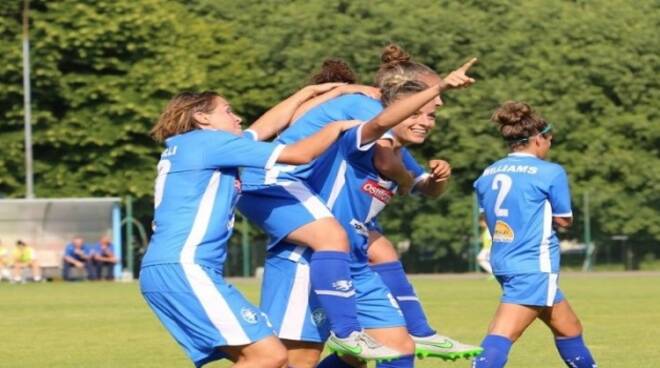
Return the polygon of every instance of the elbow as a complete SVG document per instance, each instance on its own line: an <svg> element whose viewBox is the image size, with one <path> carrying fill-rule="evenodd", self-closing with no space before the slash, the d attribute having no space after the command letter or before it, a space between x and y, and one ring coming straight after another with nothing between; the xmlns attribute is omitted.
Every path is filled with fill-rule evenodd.
<svg viewBox="0 0 660 368"><path fill-rule="evenodd" d="M561 228L566 228L566 229L571 227L573 223L573 221L572 217L556 217L552 220L554 220L555 225Z"/></svg>

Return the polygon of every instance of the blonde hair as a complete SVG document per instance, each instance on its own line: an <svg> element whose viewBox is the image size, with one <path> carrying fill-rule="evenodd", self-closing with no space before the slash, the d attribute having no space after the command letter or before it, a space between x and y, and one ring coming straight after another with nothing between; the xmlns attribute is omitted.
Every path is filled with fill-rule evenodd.
<svg viewBox="0 0 660 368"><path fill-rule="evenodd" d="M210 113L216 106L217 97L221 97L218 93L211 91L205 91L200 93L190 92L184 92L177 95L171 99L160 116L158 120L150 132L151 135L156 141L161 142L172 136L184 133L198 128L197 123L193 115L198 112Z"/></svg>
<svg viewBox="0 0 660 368"><path fill-rule="evenodd" d="M438 75L430 67L412 60L410 55L399 46L393 43L385 47L381 55L381 65L375 77L375 84L382 89L386 86L398 84L405 80L418 80L421 75Z"/></svg>

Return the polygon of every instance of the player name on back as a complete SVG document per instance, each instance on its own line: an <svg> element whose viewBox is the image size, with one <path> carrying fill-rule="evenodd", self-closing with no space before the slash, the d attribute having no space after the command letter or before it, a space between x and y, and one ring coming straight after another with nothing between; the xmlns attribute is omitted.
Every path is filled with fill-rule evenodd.
<svg viewBox="0 0 660 368"><path fill-rule="evenodd" d="M534 166L526 165L509 165L506 164L487 168L483 173L483 176L492 175L499 173L524 173L533 175L538 173L538 167Z"/></svg>

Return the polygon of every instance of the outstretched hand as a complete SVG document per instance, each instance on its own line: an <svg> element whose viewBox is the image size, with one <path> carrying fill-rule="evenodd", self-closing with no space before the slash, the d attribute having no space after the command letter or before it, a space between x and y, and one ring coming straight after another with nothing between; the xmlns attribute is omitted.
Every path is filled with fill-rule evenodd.
<svg viewBox="0 0 660 368"><path fill-rule="evenodd" d="M473 58L467 62L457 69L448 74L442 81L447 85L448 88L465 88L475 83L475 80L467 75L468 70L477 62L478 58Z"/></svg>

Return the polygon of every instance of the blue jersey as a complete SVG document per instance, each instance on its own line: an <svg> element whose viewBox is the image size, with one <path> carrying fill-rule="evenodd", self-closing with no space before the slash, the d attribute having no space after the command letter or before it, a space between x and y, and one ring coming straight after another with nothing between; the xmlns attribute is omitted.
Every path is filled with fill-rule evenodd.
<svg viewBox="0 0 660 368"><path fill-rule="evenodd" d="M74 243L70 243L65 247L64 256L68 256L74 258L78 260L82 260L83 258L75 253L76 247L72 244ZM85 256L89 256L92 255L93 251L91 247L86 244L83 244L80 248Z"/></svg>
<svg viewBox="0 0 660 368"><path fill-rule="evenodd" d="M283 146L273 143L258 142L222 131L212 130L195 130L168 138L165 143L166 147L158 165L158 174L155 185L155 200L154 231L148 248L142 262L143 266L167 263L193 263L217 269L221 269L226 257L226 244L232 232L233 227L234 209L241 187L238 175L238 167L254 167L269 168L274 164Z"/></svg>
<svg viewBox="0 0 660 368"><path fill-rule="evenodd" d="M480 206L484 212L486 221L493 240L490 259L495 274L533 273L537 272L554 273L559 272L559 242L552 225L552 217L572 217L569 186L566 173L560 165L548 162L529 154L521 153L512 153L507 157L494 163L486 169L474 184Z"/></svg>
<svg viewBox="0 0 660 368"><path fill-rule="evenodd" d="M351 247L351 257L354 264L367 264L367 251L369 230L366 225L379 214L394 195L396 189L394 183L379 176L377 171L373 164L373 144L362 145L360 138L362 125L349 130L340 138L331 151L327 152L318 159L322 169L314 170L307 183L321 196L336 218L347 231Z"/></svg>
<svg viewBox="0 0 660 368"><path fill-rule="evenodd" d="M381 103L377 100L361 94L349 94L332 99L310 110L297 120L273 141L283 144L292 144L317 132L327 124L334 121L345 120L358 120L367 121L372 119L383 110ZM241 175L244 186L249 187L276 184L276 182L306 180L319 163L318 159L306 165L292 165L276 164L271 170L253 169L244 169ZM406 150L404 157L404 162L409 170L421 175L424 171Z"/></svg>

